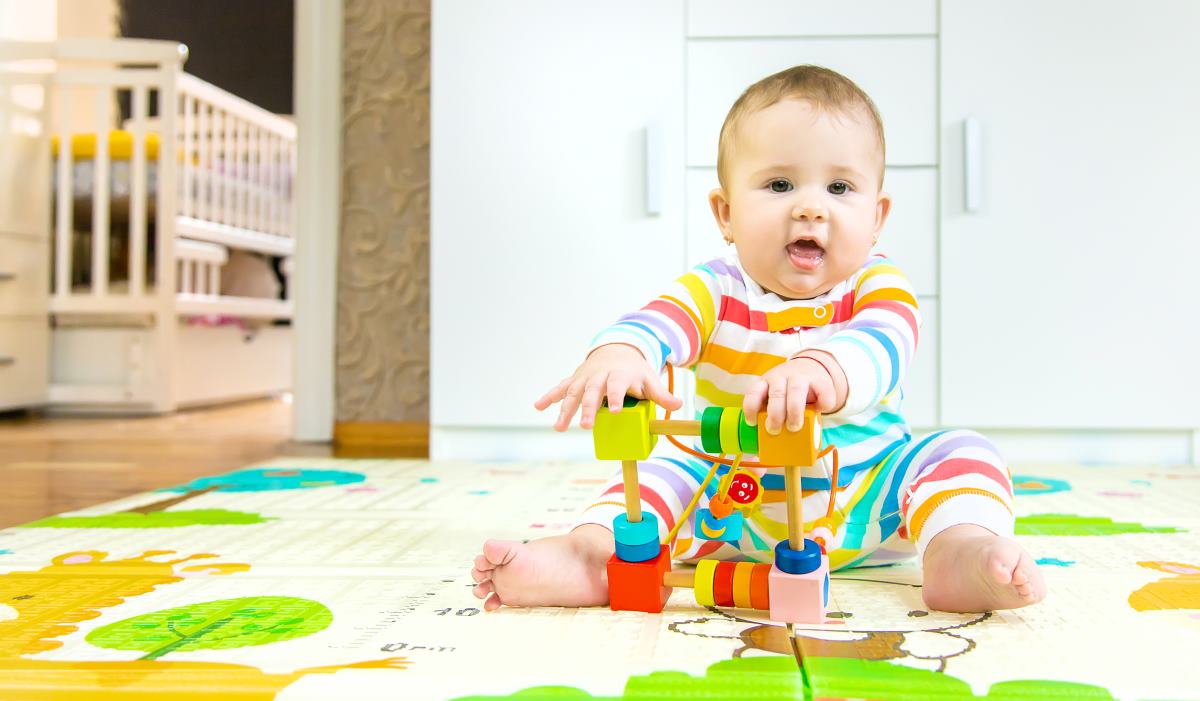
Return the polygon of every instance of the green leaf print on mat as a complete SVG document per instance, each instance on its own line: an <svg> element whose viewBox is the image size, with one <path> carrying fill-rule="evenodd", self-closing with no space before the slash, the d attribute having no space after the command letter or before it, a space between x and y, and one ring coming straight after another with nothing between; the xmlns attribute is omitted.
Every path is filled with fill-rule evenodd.
<svg viewBox="0 0 1200 701"><path fill-rule="evenodd" d="M586 699L663 701L684 698L702 698L709 701L771 700L865 698L893 701L948 701L986 699L990 701L1031 701L1050 698L1113 701L1112 695L1102 687L1068 682L1044 680L1019 680L995 683L986 696L975 696L966 682L947 674L910 668L884 661L821 657L807 657L808 676L813 682L813 688L805 688L802 676L793 658L778 656L724 660L710 666L702 679L680 672L658 672L629 678L622 697L594 697L576 688L559 686L534 687L506 696L463 696L455 701L485 701L495 699L517 699L528 701Z"/></svg>
<svg viewBox="0 0 1200 701"><path fill-rule="evenodd" d="M122 512L90 516L54 516L18 526L22 528L169 528L199 525L205 526L222 525L248 525L262 523L272 520L255 513L234 511L219 509L199 509L201 510L166 511L146 513Z"/></svg>
<svg viewBox="0 0 1200 701"><path fill-rule="evenodd" d="M1037 514L1016 518L1015 535L1087 536L1104 536L1131 533L1172 533L1183 532L1182 529L1170 527L1148 527L1138 523L1113 522L1109 517L1087 517L1068 514Z"/></svg>

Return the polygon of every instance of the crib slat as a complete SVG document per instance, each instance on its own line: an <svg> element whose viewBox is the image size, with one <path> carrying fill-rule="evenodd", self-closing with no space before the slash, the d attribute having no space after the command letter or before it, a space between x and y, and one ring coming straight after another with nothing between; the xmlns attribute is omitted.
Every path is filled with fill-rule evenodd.
<svg viewBox="0 0 1200 701"><path fill-rule="evenodd" d="M203 219L211 219L212 177L211 140L211 123L210 116L211 110L208 105L201 103L198 106L198 130L197 137L198 167L200 176L197 188L198 207L196 213L197 217Z"/></svg>
<svg viewBox="0 0 1200 701"><path fill-rule="evenodd" d="M287 167L285 173L285 187L281 196L285 212L285 220L286 224L282 234L289 238L294 238L294 209L292 199L292 190L297 159L296 141L288 141L287 148Z"/></svg>
<svg viewBox="0 0 1200 701"><path fill-rule="evenodd" d="M209 264L208 268L209 276L209 293L214 297L220 296L220 266L216 264Z"/></svg>
<svg viewBox="0 0 1200 701"><path fill-rule="evenodd" d="M248 142L248 124L244 119L238 118L237 123L236 177L237 187L236 218L238 227L250 228L248 212L249 149Z"/></svg>
<svg viewBox="0 0 1200 701"><path fill-rule="evenodd" d="M214 106L212 112L211 160L213 189L212 198L212 220L221 223L225 223L224 196L225 191L224 168L225 157L223 149L224 145L224 113Z"/></svg>
<svg viewBox="0 0 1200 701"><path fill-rule="evenodd" d="M267 191L268 195L268 223L265 229L270 233L278 233L278 188L279 184L278 171L278 148L279 138L272 134L268 139L267 149L268 159Z"/></svg>
<svg viewBox="0 0 1200 701"><path fill-rule="evenodd" d="M222 165L223 195L223 217L222 222L231 226L236 226L234 205L236 198L235 189L236 181L232 179L235 171L236 155L235 157L236 139L235 131L236 126L235 117L227 111L223 111L223 152L224 156Z"/></svg>
<svg viewBox="0 0 1200 701"><path fill-rule="evenodd" d="M195 217L194 176L193 154L195 146L195 119L196 99L190 95L183 95L183 136L182 193L181 211L186 216Z"/></svg>
<svg viewBox="0 0 1200 701"><path fill-rule="evenodd" d="M257 127L254 130L253 151L253 174L251 180L253 197L252 216L253 228L258 231L264 230L263 204L265 200L262 187L264 162L263 153L264 130Z"/></svg>
<svg viewBox="0 0 1200 701"><path fill-rule="evenodd" d="M132 101L131 128L133 136L133 148L131 164L131 181L129 227L129 295L135 298L144 295L147 210L147 166L145 122L148 112L148 97L147 88L139 86L133 89ZM166 144L160 141L160 148L166 148Z"/></svg>
<svg viewBox="0 0 1200 701"><path fill-rule="evenodd" d="M55 94L58 125L59 150L57 161L56 223L55 258L55 295L62 300L69 294L72 274L73 186L73 156L71 146L72 135L69 122L72 111L72 91L61 87Z"/></svg>
<svg viewBox="0 0 1200 701"><path fill-rule="evenodd" d="M92 257L92 295L102 297L108 294L109 221L110 194L109 177L111 164L109 150L109 136L112 120L112 92L107 88L102 87L97 90L96 105L96 147L94 159L93 186Z"/></svg>
<svg viewBox="0 0 1200 701"><path fill-rule="evenodd" d="M189 294L193 292L192 279L192 269L195 262L190 259L180 259L180 271L179 292L185 294Z"/></svg>

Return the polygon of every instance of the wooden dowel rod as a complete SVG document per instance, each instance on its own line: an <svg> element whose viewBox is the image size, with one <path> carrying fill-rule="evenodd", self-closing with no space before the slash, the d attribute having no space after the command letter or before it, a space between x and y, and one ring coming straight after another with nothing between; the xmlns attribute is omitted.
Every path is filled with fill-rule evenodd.
<svg viewBox="0 0 1200 701"><path fill-rule="evenodd" d="M652 435L701 436L701 422L697 420L678 420L672 419L668 420L652 419L649 423L649 430Z"/></svg>
<svg viewBox="0 0 1200 701"><path fill-rule="evenodd" d="M636 460L623 460L622 465L624 491L627 513L627 518L630 523L640 522L642 517L640 493Z"/></svg>
<svg viewBox="0 0 1200 701"><path fill-rule="evenodd" d="M789 547L798 551L803 550L803 517L802 504L803 494L801 484L801 469L798 465L785 466L785 494L787 509Z"/></svg>
<svg viewBox="0 0 1200 701"><path fill-rule="evenodd" d="M694 588L694 571L669 571L664 573L663 582L664 586L679 588Z"/></svg>

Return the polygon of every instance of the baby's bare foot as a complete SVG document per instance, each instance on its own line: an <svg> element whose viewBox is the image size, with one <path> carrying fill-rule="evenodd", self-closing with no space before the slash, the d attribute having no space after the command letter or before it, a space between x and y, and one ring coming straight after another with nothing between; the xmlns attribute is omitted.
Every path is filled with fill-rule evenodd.
<svg viewBox="0 0 1200 701"><path fill-rule="evenodd" d="M555 536L524 543L493 539L485 542L481 554L477 555L470 575L479 584L472 590L475 596L484 600L484 610L495 610L502 605L517 606L587 606L608 604L606 563L613 551L612 532L600 526L589 524L579 527L567 535Z"/></svg>
<svg viewBox="0 0 1200 701"><path fill-rule="evenodd" d="M936 535L926 550L923 563L924 577L923 599L929 608L954 612L979 612L1023 607L1039 602L1045 597L1046 589L1042 575L1030 555L1015 541L995 535L991 531L972 524L962 524L950 528Z"/></svg>

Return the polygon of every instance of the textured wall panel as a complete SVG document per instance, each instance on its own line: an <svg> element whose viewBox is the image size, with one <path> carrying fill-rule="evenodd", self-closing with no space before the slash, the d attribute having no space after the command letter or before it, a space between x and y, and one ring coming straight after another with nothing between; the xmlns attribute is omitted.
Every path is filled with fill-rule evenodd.
<svg viewBox="0 0 1200 701"><path fill-rule="evenodd" d="M343 116L342 209L338 285L336 419L340 422L427 422L429 395L429 288L430 0L345 0L343 59Z"/></svg>

